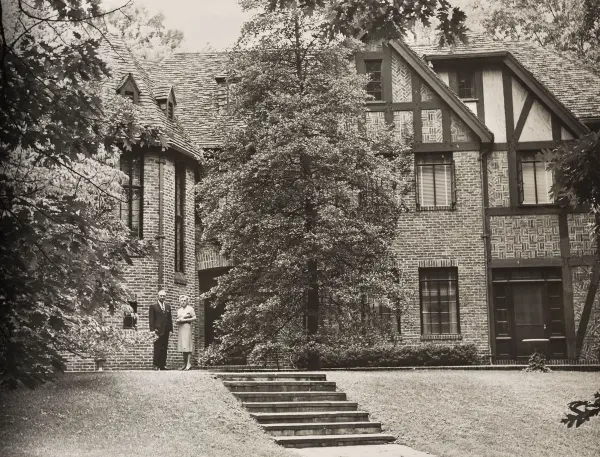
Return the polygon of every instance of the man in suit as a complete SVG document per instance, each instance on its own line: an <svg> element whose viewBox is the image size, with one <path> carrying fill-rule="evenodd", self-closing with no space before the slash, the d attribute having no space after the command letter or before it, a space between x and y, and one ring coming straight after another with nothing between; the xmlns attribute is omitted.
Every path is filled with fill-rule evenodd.
<svg viewBox="0 0 600 457"><path fill-rule="evenodd" d="M168 342L170 334L173 330L173 325L170 305L166 303L166 293L163 289L158 292L158 302L151 305L149 311L149 323L150 331L154 332L156 339L154 343L153 364L155 370L166 370L166 363L168 346Z"/></svg>

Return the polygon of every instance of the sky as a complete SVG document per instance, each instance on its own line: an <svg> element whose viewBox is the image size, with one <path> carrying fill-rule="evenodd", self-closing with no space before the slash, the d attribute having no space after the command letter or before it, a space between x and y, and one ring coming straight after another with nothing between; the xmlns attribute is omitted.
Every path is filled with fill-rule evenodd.
<svg viewBox="0 0 600 457"><path fill-rule="evenodd" d="M233 45L238 38L240 29L244 21L250 17L250 13L244 13L236 0L135 0L136 4L145 6L152 13L162 12L165 17L165 27L181 30L184 34L184 41L179 51L193 52L211 50L223 50ZM489 0L451 0L451 4L463 8L468 14L472 12L471 5L480 2L485 2ZM113 8L125 4L128 0L102 0L106 9Z"/></svg>
<svg viewBox="0 0 600 457"><path fill-rule="evenodd" d="M237 40L242 23L250 17L242 11L237 0L135 0L136 4L145 6L152 13L162 12L165 17L165 27L182 30L184 34L184 41L178 51L186 51L190 52L206 50L210 48L217 50L222 50L232 46ZM124 4L128 0L104 0L103 3L106 9Z"/></svg>

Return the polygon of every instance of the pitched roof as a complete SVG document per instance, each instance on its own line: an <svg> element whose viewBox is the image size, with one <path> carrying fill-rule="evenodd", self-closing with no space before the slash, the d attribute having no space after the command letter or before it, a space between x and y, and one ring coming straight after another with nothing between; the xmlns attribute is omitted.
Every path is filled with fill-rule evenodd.
<svg viewBox="0 0 600 457"><path fill-rule="evenodd" d="M412 47L420 56L451 55L470 55L506 51L513 55L521 65L535 77L552 95L581 120L600 118L600 75L587 68L579 61L570 55L542 47L532 42L524 41L499 41L486 34L474 33L468 33L468 43L459 43L454 46L441 47L434 45L413 45Z"/></svg>
<svg viewBox="0 0 600 457"><path fill-rule="evenodd" d="M200 153L182 126L177 117L173 120L169 120L156 101L155 86L148 73L137 60L120 37L110 36L110 42L104 42L100 51L111 70L111 77L107 82L115 91L130 74L140 91L138 106L143 124L148 126L161 128L165 134L169 146L194 158L200 158Z"/></svg>
<svg viewBox="0 0 600 457"><path fill-rule="evenodd" d="M166 85L172 85L177 94L178 103L177 107L178 117L186 129L190 137L198 147L213 147L221 144L220 119L215 104L219 86L215 78L224 75L228 60L228 54L224 52L212 52L208 53L177 53L166 59L150 73L159 84Z"/></svg>

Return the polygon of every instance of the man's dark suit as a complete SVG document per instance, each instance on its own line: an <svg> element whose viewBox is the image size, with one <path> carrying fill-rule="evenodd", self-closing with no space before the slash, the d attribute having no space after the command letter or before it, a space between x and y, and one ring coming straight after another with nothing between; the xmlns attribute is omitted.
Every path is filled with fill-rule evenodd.
<svg viewBox="0 0 600 457"><path fill-rule="evenodd" d="M170 306L164 301L164 312L161 308L160 304L157 302L150 306L149 315L149 321L150 331L154 331L158 334L158 338L154 343L153 366L164 369L166 365L169 335L173 330L173 326L171 310Z"/></svg>

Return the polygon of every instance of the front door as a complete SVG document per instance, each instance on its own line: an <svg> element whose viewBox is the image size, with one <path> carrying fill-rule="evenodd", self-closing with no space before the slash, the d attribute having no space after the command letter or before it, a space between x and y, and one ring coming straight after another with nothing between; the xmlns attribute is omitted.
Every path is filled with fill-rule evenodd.
<svg viewBox="0 0 600 457"><path fill-rule="evenodd" d="M566 358L566 345L562 291L561 270L556 268L520 268L518 269L497 269L492 272L493 288L494 323L496 349L495 353L496 359L524 359L530 355L531 346L523 341L530 339L547 339L550 355L556 358Z"/></svg>

